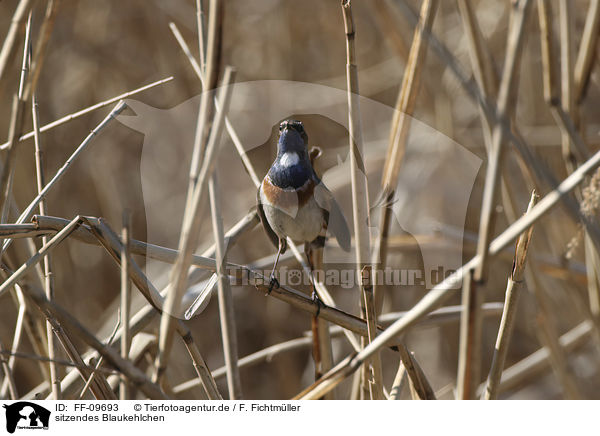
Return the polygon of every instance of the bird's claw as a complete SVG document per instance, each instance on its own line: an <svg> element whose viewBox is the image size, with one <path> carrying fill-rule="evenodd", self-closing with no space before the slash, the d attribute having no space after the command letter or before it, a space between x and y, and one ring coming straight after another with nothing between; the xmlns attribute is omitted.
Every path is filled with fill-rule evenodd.
<svg viewBox="0 0 600 436"><path fill-rule="evenodd" d="M317 311L314 317L318 317L322 308L326 306L325 304L318 295L315 289L314 291L314 288L311 297L312 301L317 305Z"/></svg>
<svg viewBox="0 0 600 436"><path fill-rule="evenodd" d="M268 289L266 294L265 295L265 296L270 295L274 287L278 288L281 286L280 285L274 274L271 274L270 276L270 280Z"/></svg>

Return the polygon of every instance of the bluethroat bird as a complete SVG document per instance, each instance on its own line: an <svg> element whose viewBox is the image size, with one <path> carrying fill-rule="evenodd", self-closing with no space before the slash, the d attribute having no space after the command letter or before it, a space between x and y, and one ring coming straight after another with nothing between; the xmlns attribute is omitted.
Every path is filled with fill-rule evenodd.
<svg viewBox="0 0 600 436"><path fill-rule="evenodd" d="M334 235L341 248L346 251L350 250L350 233L346 221L340 208L332 194L325 186L314 171L308 149L308 138L302 122L290 119L280 123L276 158L262 182L257 193L257 206L259 217L268 236L278 251L270 279L269 294L274 286L279 286L275 273L280 256L286 251L288 237L295 242L304 242L304 250L312 273L314 271L313 250L323 248L327 231ZM322 304L315 289L313 280L312 299L319 304L319 311Z"/></svg>

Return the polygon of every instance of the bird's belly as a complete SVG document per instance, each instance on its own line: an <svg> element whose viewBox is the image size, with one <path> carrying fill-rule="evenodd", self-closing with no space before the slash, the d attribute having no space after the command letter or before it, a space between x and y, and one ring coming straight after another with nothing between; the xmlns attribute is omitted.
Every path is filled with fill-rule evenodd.
<svg viewBox="0 0 600 436"><path fill-rule="evenodd" d="M317 204L313 197L308 202L299 208L295 214L291 213L267 204L263 204L265 216L272 228L279 237L288 237L295 241L311 242L320 234L323 228L323 218L322 211Z"/></svg>

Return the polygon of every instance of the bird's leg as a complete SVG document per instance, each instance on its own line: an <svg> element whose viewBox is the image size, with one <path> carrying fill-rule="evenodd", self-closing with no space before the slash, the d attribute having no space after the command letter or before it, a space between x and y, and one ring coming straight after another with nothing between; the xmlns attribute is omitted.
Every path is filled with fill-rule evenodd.
<svg viewBox="0 0 600 436"><path fill-rule="evenodd" d="M318 317L320 313L322 307L326 306L325 305L319 296L316 290L316 284L315 286L316 280L314 274L314 267L312 257L312 251L310 243L306 241L305 246L305 253L308 263L312 280L311 279L312 287L312 293L311 297L313 302L317 304L317 311L314 317Z"/></svg>
<svg viewBox="0 0 600 436"><path fill-rule="evenodd" d="M274 265L272 271L270 275L270 281L268 290L266 295L269 295L274 287L279 288L280 285L278 281L275 276L275 272L282 252L285 251L286 245L286 240L280 237L279 242L279 246L278 251Z"/></svg>

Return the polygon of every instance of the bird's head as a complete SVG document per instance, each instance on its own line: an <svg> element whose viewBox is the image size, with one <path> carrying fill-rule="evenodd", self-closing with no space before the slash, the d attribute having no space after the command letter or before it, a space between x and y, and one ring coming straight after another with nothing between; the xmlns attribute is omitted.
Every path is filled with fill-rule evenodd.
<svg viewBox="0 0 600 436"><path fill-rule="evenodd" d="M307 155L308 138L301 121L289 119L280 123L279 129L278 152L279 155L286 153L293 152L303 155Z"/></svg>

